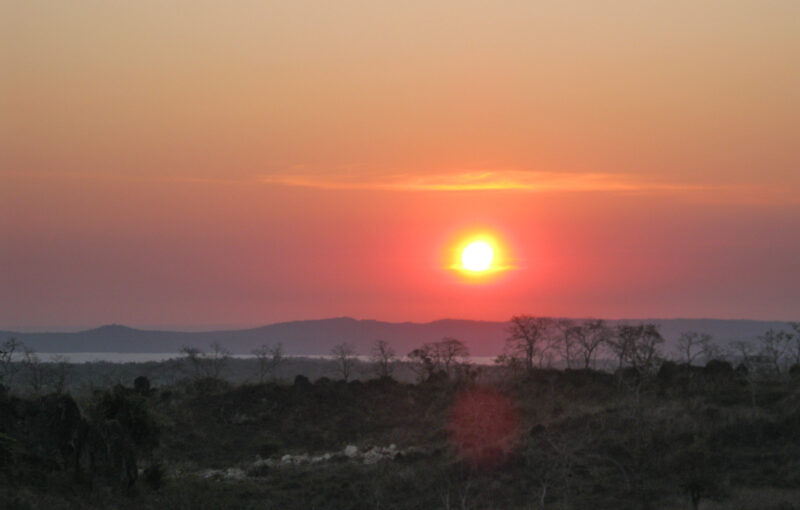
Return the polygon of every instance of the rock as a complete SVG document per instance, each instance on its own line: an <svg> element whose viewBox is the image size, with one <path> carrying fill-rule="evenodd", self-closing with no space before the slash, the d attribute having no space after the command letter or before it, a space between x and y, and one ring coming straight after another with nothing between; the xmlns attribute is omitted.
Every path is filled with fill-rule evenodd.
<svg viewBox="0 0 800 510"><path fill-rule="evenodd" d="M344 450L344 454L348 457L352 459L359 455L358 454L358 448L354 445L348 445Z"/></svg>

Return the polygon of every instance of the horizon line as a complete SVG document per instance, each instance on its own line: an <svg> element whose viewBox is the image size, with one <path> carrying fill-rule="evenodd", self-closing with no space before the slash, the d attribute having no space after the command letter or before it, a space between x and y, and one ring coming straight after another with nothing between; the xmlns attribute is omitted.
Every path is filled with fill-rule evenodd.
<svg viewBox="0 0 800 510"><path fill-rule="evenodd" d="M74 334L90 332L105 328L116 327L142 332L199 333L237 332L253 330L278 325L305 322L318 322L340 320L351 320L357 322L375 322L396 325L408 324L425 325L448 321L461 322L506 323L510 320L502 320L459 318L446 317L427 321L419 321L409 320L403 321L360 318L345 315L310 319L295 319L279 321L250 326L218 326L210 325L206 326L152 325L143 325L133 326L117 323L107 323L96 326L64 327L44 327L38 330L34 327L12 328L0 327L0 331L5 334ZM784 323L788 324L800 321L800 319L765 319L743 318L697 317L627 317L566 316L525 314L529 315L563 319L577 320L600 319L613 322L636 321L712 321Z"/></svg>

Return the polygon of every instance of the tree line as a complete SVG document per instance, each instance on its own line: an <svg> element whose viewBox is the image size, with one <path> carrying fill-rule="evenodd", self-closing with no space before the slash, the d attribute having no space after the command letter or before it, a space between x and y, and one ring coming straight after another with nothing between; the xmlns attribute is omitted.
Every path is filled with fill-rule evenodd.
<svg viewBox="0 0 800 510"><path fill-rule="evenodd" d="M519 373L546 368L617 370L627 368L640 372L654 372L666 361L691 365L712 360L723 360L762 375L781 375L795 367L800 371L800 322L787 323L790 329L770 329L750 341L737 340L722 347L711 335L694 331L682 332L670 353L665 351L665 340L656 323L627 324L623 323L612 324L602 319L573 320L522 314L511 317L502 351L495 359L495 365ZM394 376L398 367L402 366L412 371L420 381L438 377L475 378L480 370L470 362L470 353L466 344L457 338L445 337L438 341L424 343L402 357L386 340L376 340L371 347L368 362L362 362L354 343L342 342L331 348L329 359L331 374L347 382L357 375L372 375L379 378ZM70 362L65 356L55 356L47 362L20 341L12 338L0 344L0 384L9 387L13 381L33 394L48 392L62 393L68 385ZM177 370L192 378L220 379L233 354L219 343L213 343L207 351L194 347L183 347L183 358L174 362ZM262 346L250 351L256 361L256 378L258 382L277 381L280 369L288 359L282 343Z"/></svg>

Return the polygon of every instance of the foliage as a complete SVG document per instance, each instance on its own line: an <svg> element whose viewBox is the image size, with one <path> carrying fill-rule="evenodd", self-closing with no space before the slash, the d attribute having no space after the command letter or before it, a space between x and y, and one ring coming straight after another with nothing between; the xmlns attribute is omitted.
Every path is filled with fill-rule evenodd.
<svg viewBox="0 0 800 510"><path fill-rule="evenodd" d="M537 321L520 318L521 325L546 324L549 329L534 341L531 359L522 332L506 352L520 370L492 367L470 374L466 350L455 338L424 344L405 362L392 365L399 372L412 363L424 376L414 385L387 377L367 378L350 351L342 353L354 363L340 379L319 377L342 360L316 360L313 376L258 377L256 382L233 382L222 376L237 366L252 379L258 361L240 365L235 359L210 372L189 367L191 377L166 384L151 364L123 368L127 384L110 384L75 397L67 393L0 392L0 505L4 508L279 508L283 509L462 508L754 508L755 494L777 494L773 508L789 508L800 491L800 418L797 380L769 368L767 376L734 367L738 359L713 359L699 367L700 356L665 361L658 329L644 325L611 330L601 321ZM364 450L396 444L398 456L368 464L342 454L349 446ZM618 347L622 369L616 375L588 368L598 351L611 348ZM567 336L573 342L570 353L579 369L548 369L543 351L558 352ZM328 460L295 464L280 459L327 455ZM286 359L280 368L286 370L298 361ZM781 363L791 359L786 348ZM750 356L760 356L757 344Z"/></svg>

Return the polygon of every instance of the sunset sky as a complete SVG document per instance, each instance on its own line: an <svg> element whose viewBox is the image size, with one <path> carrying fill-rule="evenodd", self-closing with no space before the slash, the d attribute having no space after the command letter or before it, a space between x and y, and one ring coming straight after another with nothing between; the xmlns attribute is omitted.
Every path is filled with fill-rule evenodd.
<svg viewBox="0 0 800 510"><path fill-rule="evenodd" d="M276 321L342 316L398 321L428 321L446 317L500 320L517 313L569 316L800 319L800 1L541 2L389 2L9 1L0 9L0 329L70 329L115 322L134 326L195 328L257 325ZM505 264L502 271L474 279L453 270L459 246L476 235L492 235Z"/></svg>

